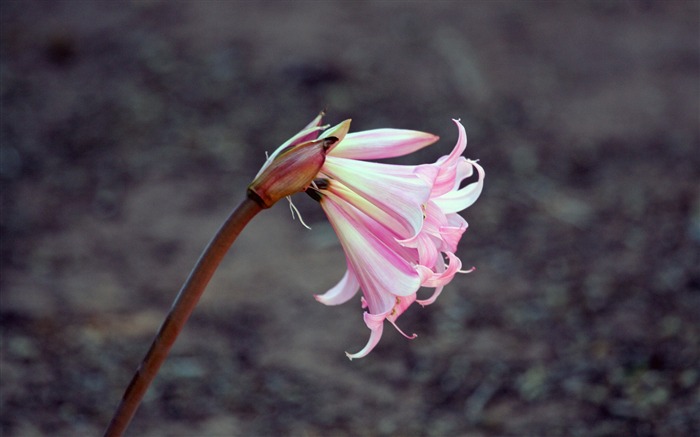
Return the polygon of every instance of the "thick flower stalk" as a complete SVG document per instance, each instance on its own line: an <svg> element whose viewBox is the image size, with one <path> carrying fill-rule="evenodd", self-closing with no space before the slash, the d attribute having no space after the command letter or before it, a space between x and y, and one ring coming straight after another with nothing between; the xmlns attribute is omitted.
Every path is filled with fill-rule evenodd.
<svg viewBox="0 0 700 437"><path fill-rule="evenodd" d="M329 135L320 138L315 134L320 128L310 126L308 130L302 132L286 142L268 159L253 181L248 187L246 198L235 208L205 249L183 285L147 353L129 384L105 433L105 437L117 437L121 436L131 420L143 397L195 307L211 278L232 244L249 221L262 210L268 208L280 199L307 189L319 172L324 163L327 151L338 139Z"/></svg>
<svg viewBox="0 0 700 437"><path fill-rule="evenodd" d="M467 143L464 127L458 120L454 120L458 130L458 140L451 153L430 164L414 165L395 165L371 162L367 160L402 156L434 143L438 138L428 133L395 129L380 129L348 134L350 119L320 133L320 116L301 133L305 140L331 138L335 140L327 150L325 162L307 192L318 201L336 232L346 255L347 271L338 284L315 298L326 305L336 305L346 302L361 289L365 323L371 332L367 345L355 354L347 354L350 359L364 357L376 346L382 336L384 321L388 320L408 339L416 336L403 333L395 324L398 318L414 301L423 306L433 303L447 284L459 273L463 273L461 260L455 255L460 240L468 224L458 213L474 203L482 191L485 171L478 163L462 156ZM434 288L432 295L425 299L416 299L420 287ZM461 187L467 177L470 183ZM476 169L476 181L471 177Z"/></svg>

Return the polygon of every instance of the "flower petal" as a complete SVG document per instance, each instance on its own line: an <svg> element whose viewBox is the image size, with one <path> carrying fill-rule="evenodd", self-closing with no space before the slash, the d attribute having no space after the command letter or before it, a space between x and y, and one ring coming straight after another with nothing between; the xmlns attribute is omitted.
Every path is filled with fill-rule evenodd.
<svg viewBox="0 0 700 437"><path fill-rule="evenodd" d="M351 205L338 198L332 193L326 192L321 200L321 204L342 245L349 263L359 282L371 313L378 314L386 311L393 306L392 295L409 295L416 292L420 285L421 279L415 268L403 257L398 254L382 240L394 241L394 234L379 235L370 230L378 224Z"/></svg>
<svg viewBox="0 0 700 437"><path fill-rule="evenodd" d="M426 299L417 299L416 302L423 307L431 304L435 302L435 301L439 296L444 288L444 286L438 286L440 287L435 287L434 291L430 297ZM446 266L443 259L439 258L436 263L434 268L436 273L441 273L446 270Z"/></svg>
<svg viewBox="0 0 700 437"><path fill-rule="evenodd" d="M399 235L404 233L399 231L405 227L405 222L399 220L392 214L379 206L375 203L360 195L353 191L339 180L333 179L329 180L324 190L332 193L344 201L352 205L385 227L389 230L394 230Z"/></svg>
<svg viewBox="0 0 700 437"><path fill-rule="evenodd" d="M456 164L452 165L439 164L435 164L439 169L438 174L434 181L433 187L431 193L431 197L435 198L443 195L451 191L458 189L461 182L465 178L470 177L473 172L473 168L464 157L459 157Z"/></svg>
<svg viewBox="0 0 700 437"><path fill-rule="evenodd" d="M443 290L445 286L435 287L434 291L430 297L426 299L420 300L417 299L416 302L420 305L424 307L431 304L435 302Z"/></svg>
<svg viewBox="0 0 700 437"><path fill-rule="evenodd" d="M475 161L467 161L476 168L479 175L479 180L459 190L449 192L432 200L437 204L444 213L454 213L462 210L472 205L479 197L483 189L485 172L482 167Z"/></svg>
<svg viewBox="0 0 700 437"><path fill-rule="evenodd" d="M403 314L413 303L416 299L416 293L412 294L413 295L402 297L397 297L396 302L390 314L387 315L386 318L395 328L398 332L408 339L415 339L418 335L414 333L411 335L409 335L399 328L396 322L399 316Z"/></svg>
<svg viewBox="0 0 700 437"><path fill-rule="evenodd" d="M429 133L419 131L387 128L350 133L346 135L343 141L332 150L332 155L338 157L365 160L389 158L401 156L411 153L436 142L440 137Z"/></svg>
<svg viewBox="0 0 700 437"><path fill-rule="evenodd" d="M435 180L432 192L430 197L438 197L458 188L461 181L472 174L472 167L469 165L465 165L467 161L462 155L466 148L467 142L466 134L463 125L457 120L453 120L457 126L459 133L457 143L449 155L441 157L435 164L440 170L438 175Z"/></svg>
<svg viewBox="0 0 700 437"><path fill-rule="evenodd" d="M456 213L447 214L447 225L440 226L440 234L443 244L442 250L448 252L456 252L458 244L462 236L468 227L466 220Z"/></svg>
<svg viewBox="0 0 700 437"><path fill-rule="evenodd" d="M402 224L402 230L397 230L403 239L416 235L422 226L423 218L422 205L426 203L430 195L431 185L425 180L427 168L419 175L415 174L416 167L384 164L352 160L327 156L322 172L340 181L353 192L366 199L391 215Z"/></svg>
<svg viewBox="0 0 700 437"><path fill-rule="evenodd" d="M348 119L328 129L321 134L320 138L336 137L338 140L335 144L330 147L327 153L329 153L342 142L348 133L352 119Z"/></svg>
<svg viewBox="0 0 700 437"><path fill-rule="evenodd" d="M416 294L412 294L412 295L400 297L397 297L395 304L390 313L386 317L386 319L393 323L397 320L399 316L403 314L406 310L416 299Z"/></svg>
<svg viewBox="0 0 700 437"><path fill-rule="evenodd" d="M465 150L466 149L467 141L466 133L464 127L459 120L453 118L453 122L457 125L458 129L458 139L456 144L454 148L451 153L447 157L443 157L440 163L449 166L455 165Z"/></svg>
<svg viewBox="0 0 700 437"><path fill-rule="evenodd" d="M435 272L421 283L422 286L435 288L445 286L453 279L456 273L458 273L462 265L461 260L457 256L450 252L445 252L449 260L449 263L444 271L440 272Z"/></svg>
<svg viewBox="0 0 700 437"><path fill-rule="evenodd" d="M360 284L352 270L352 266L348 265L347 271L339 282L333 287L323 294L314 296L316 300L326 305L338 305L346 302L354 296L360 288Z"/></svg>
<svg viewBox="0 0 700 437"><path fill-rule="evenodd" d="M418 253L418 258L417 262L421 265L426 266L430 266L434 265L439 256L438 246L435 242L433 236L426 232L422 231L410 239L400 240L397 242L403 246L416 249Z"/></svg>
<svg viewBox="0 0 700 437"><path fill-rule="evenodd" d="M346 356L351 360L357 358L361 358L370 353L380 340L383 332L383 323L386 315L375 315L365 312L363 316L365 322L367 326L371 331L370 337L365 347L354 355L346 352Z"/></svg>

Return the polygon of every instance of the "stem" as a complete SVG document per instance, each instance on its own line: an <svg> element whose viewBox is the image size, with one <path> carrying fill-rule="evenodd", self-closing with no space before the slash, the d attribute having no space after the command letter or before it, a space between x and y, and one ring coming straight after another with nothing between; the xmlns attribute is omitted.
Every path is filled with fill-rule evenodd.
<svg viewBox="0 0 700 437"><path fill-rule="evenodd" d="M235 208L205 249L175 299L149 350L133 377L112 419L105 432L103 437L118 437L122 435L132 419L143 397L169 352L176 339L198 302L206 286L234 241L252 218L263 209L254 193L249 192L247 197Z"/></svg>

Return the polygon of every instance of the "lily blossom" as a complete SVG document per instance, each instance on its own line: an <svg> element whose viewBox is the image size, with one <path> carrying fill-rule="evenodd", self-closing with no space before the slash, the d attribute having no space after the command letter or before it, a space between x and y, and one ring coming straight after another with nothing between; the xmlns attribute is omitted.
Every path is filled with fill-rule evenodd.
<svg viewBox="0 0 700 437"><path fill-rule="evenodd" d="M466 273L472 270L463 271L461 260L454 254L468 224L458 213L474 203L482 191L485 171L477 162L463 157L467 142L465 130L459 120L453 120L458 128L458 140L451 153L430 164L412 165L399 165L371 162L367 160L397 157L411 153L434 143L439 137L425 132L397 129L380 129L349 133L350 119L330 128L321 125L321 114L284 145L288 147L305 142L329 139L325 160L313 183L305 191L319 202L337 235L346 255L347 271L336 285L323 294L314 297L325 305L337 305L348 301L361 289L365 323L371 332L369 342L355 354L346 353L350 359L364 357L376 346L382 336L384 321L388 319L406 338L415 338L416 334L406 335L396 324L398 317L415 302L423 306L433 303L447 284L459 273ZM416 298L421 287L434 288L433 296L422 300ZM463 180L473 177L475 169L478 177L462 187Z"/></svg>

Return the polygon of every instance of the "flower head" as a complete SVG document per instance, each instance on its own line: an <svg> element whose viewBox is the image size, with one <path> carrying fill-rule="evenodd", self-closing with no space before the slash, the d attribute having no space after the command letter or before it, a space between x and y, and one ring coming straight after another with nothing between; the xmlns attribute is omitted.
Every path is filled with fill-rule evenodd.
<svg viewBox="0 0 700 437"><path fill-rule="evenodd" d="M451 153L430 164L414 165L399 165L371 162L366 160L402 156L434 143L439 137L423 132L395 129L378 129L349 134L350 119L322 132L320 115L296 136L305 141L335 139L327 148L325 159L313 183L308 187L307 192L318 201L336 232L346 255L347 271L338 284L315 299L327 305L336 305L346 302L361 289L365 323L371 331L370 339L364 348L355 354L347 354L350 359L366 356L381 338L385 319L396 327L396 320L414 301L423 306L433 303L444 288L462 268L461 260L455 255L459 241L467 228L467 222L457 213L474 203L483 188L484 170L478 163L462 156L467 142L464 128L458 120L454 120L459 132L457 143ZM417 299L417 291L422 287L434 288L434 293L427 299ZM464 180L472 177L476 169L476 180L462 186ZM414 338L415 334L409 336L397 328L407 338Z"/></svg>

